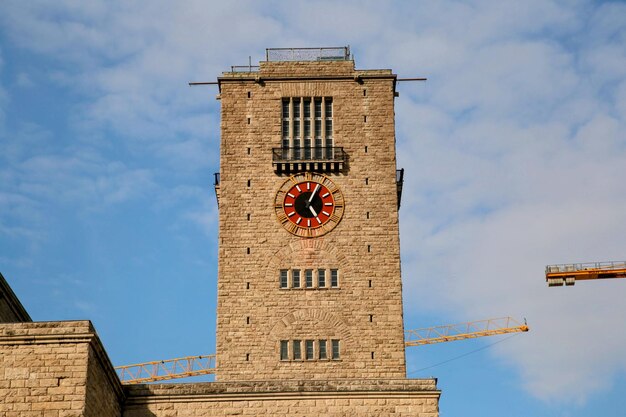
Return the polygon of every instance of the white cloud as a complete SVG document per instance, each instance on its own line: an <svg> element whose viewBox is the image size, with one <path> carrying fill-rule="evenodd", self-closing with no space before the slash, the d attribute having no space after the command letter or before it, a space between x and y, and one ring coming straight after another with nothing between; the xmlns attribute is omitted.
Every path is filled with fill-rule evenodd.
<svg viewBox="0 0 626 417"><path fill-rule="evenodd" d="M620 300L623 283L589 282L570 288L548 289L542 277L544 264L555 262L606 260L624 257L626 191L624 183L626 114L626 6L619 4L567 3L539 0L527 2L499 1L465 3L444 1L415 4L410 2L219 2L149 3L65 2L4 2L1 20L15 45L47 57L53 65L47 73L53 83L78 94L82 101L68 121L80 135L73 148L51 149L45 143L33 154L12 143L10 164L0 171L13 205L37 205L41 199L82 200L86 207L119 203L158 186L152 170L102 157L108 147L122 148L135 157L146 154L176 171L206 169L217 161L218 105L213 87L188 88L186 82L212 80L230 64L246 64L248 55L259 58L265 47L351 43L359 68L389 66L402 76L428 76L429 82L417 85L401 84L396 107L400 166L408 167L401 212L406 294L429 292L426 304L406 307L446 312L462 321L506 314L528 317L532 331L514 344L499 344L494 352L519 369L527 390L544 399L580 399L612 383L611 373L624 371L625 337L609 333L626 311ZM216 216L213 199L185 212L181 215L214 234ZM196 188L177 188L158 203L168 206L179 196L196 198ZM599 336L588 338L591 329Z"/></svg>
<svg viewBox="0 0 626 417"><path fill-rule="evenodd" d="M622 282L581 282L573 288L546 288L542 268L549 263L613 260L625 258L626 186L623 181L626 162L625 116L621 86L626 78L626 65L620 65L624 51L615 51L626 25L608 16L620 10L601 10L586 20L578 9L574 19L555 18L555 14L573 17L572 10L561 12L552 3L538 21L520 26L507 21L504 8L489 8L479 33L451 31L435 38L450 51L471 51L442 69L434 65L427 84L400 96L397 116L401 165L408 167L402 206L403 266L407 293L430 293L421 307L431 312L443 310L460 321L510 315L528 318L532 331L512 343L498 345L494 352L519 369L527 390L544 400L583 401L593 392L611 386L615 375L626 370L622 353L626 348L626 337L611 331L622 327L619 317L624 315ZM466 21L473 21L474 9L467 9Z"/></svg>

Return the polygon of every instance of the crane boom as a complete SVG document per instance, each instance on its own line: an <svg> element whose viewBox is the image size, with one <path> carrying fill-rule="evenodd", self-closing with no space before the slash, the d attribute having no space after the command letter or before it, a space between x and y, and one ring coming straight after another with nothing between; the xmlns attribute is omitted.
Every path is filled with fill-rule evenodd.
<svg viewBox="0 0 626 417"><path fill-rule="evenodd" d="M547 265L545 273L547 282L549 287L566 285L567 286L574 285L576 281L581 280L603 279L610 278L626 278L626 261L615 261L613 262L604 262L582 263L567 264Z"/></svg>
<svg viewBox="0 0 626 417"><path fill-rule="evenodd" d="M407 347L438 343L473 338L518 332L527 332L529 328L526 323L522 324L510 317L503 317L457 324L431 327L406 331L405 343Z"/></svg>
<svg viewBox="0 0 626 417"><path fill-rule="evenodd" d="M127 384L142 383L201 375L211 374L215 372L215 355L201 355L199 356L194 356L149 362L131 365L121 366L115 368L122 383Z"/></svg>
<svg viewBox="0 0 626 417"><path fill-rule="evenodd" d="M457 340L517 332L527 332L529 328L526 323L522 324L510 317L505 317L443 326L439 326L407 331L405 343L406 347L445 342ZM201 355L129 365L116 367L120 379L123 384L132 384L165 380L201 375L213 374L216 368L215 355Z"/></svg>

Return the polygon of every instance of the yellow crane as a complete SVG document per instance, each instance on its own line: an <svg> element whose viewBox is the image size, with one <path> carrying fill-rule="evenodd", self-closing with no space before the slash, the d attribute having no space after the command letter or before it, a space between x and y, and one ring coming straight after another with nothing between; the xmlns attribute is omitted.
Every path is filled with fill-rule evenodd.
<svg viewBox="0 0 626 417"><path fill-rule="evenodd" d="M524 320L523 324L510 317L505 317L501 318L497 318L456 324L430 327L421 329L406 331L405 343L407 347L438 343L473 338L519 332L527 332L529 328Z"/></svg>
<svg viewBox="0 0 626 417"><path fill-rule="evenodd" d="M438 326L406 331L405 343L407 347L423 345L509 333L526 332L530 330L525 321L523 324L510 317L499 318L462 323L450 325ZM115 367L122 384L132 384L165 380L201 375L213 374L215 370L215 355L201 355L142 363L131 365Z"/></svg>
<svg viewBox="0 0 626 417"><path fill-rule="evenodd" d="M549 287L566 285L567 286L573 286L577 280L587 280L613 278L626 278L626 261L615 261L613 262L604 262L582 263L562 264L550 265L546 266L545 275Z"/></svg>
<svg viewBox="0 0 626 417"><path fill-rule="evenodd" d="M215 372L215 355L200 355L142 363L132 365L120 366L115 368L119 377L123 384L131 384L149 382L202 375L211 374Z"/></svg>

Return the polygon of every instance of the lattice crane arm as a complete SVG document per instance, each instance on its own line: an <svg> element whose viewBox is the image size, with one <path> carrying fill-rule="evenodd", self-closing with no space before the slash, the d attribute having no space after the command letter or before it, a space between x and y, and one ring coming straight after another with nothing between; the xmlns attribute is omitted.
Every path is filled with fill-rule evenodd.
<svg viewBox="0 0 626 417"><path fill-rule="evenodd" d="M405 332L405 343L407 347L446 342L465 339L519 332L527 332L529 328L524 320L523 324L510 317L504 317L449 325L437 326L413 330L409 330Z"/></svg>
<svg viewBox="0 0 626 417"><path fill-rule="evenodd" d="M614 261L610 262L602 262L584 263L564 264L550 265L546 266L545 276L549 287L566 285L567 286L574 285L576 281L583 280L614 278L626 278L626 261Z"/></svg>
<svg viewBox="0 0 626 417"><path fill-rule="evenodd" d="M215 371L215 355L202 355L198 356L191 356L166 360L156 361L124 366L120 366L115 368L122 383L129 384L159 381L200 375L213 374Z"/></svg>
<svg viewBox="0 0 626 417"><path fill-rule="evenodd" d="M122 383L129 384L160 381L215 373L215 355L201 355L142 363L132 365L120 366L115 368ZM430 344L516 332L525 332L529 330L528 326L508 317L432 327L406 331L406 338L405 343L407 347Z"/></svg>

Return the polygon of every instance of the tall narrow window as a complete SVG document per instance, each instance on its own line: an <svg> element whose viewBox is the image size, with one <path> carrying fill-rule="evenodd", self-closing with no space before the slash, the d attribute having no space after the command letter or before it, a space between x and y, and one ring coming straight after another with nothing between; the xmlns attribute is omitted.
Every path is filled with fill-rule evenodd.
<svg viewBox="0 0 626 417"><path fill-rule="evenodd" d="M333 155L332 156L333 139L333 121L332 102L332 98L326 96L324 106L325 141L326 153L326 158L332 159Z"/></svg>
<svg viewBox="0 0 626 417"><path fill-rule="evenodd" d="M300 288L301 284L301 280L300 271L299 269L295 269L293 270L292 271L292 282L293 288Z"/></svg>
<svg viewBox="0 0 626 417"><path fill-rule="evenodd" d="M332 341L331 339L332 351L332 358L333 360L337 360L340 359L340 341L335 339L333 339Z"/></svg>
<svg viewBox="0 0 626 417"><path fill-rule="evenodd" d="M327 340L319 340L318 343L318 345L319 359L323 360L327 359Z"/></svg>
<svg viewBox="0 0 626 417"><path fill-rule="evenodd" d="M314 114L315 118L314 123L315 149L315 159L321 159L323 151L322 130L322 98L314 98Z"/></svg>
<svg viewBox="0 0 626 417"><path fill-rule="evenodd" d="M290 139L290 98L285 98L282 102L282 151L283 155L282 156L285 160L289 155Z"/></svg>
<svg viewBox="0 0 626 417"><path fill-rule="evenodd" d="M296 360L301 360L302 358L301 345L301 341L299 340L294 340L293 343L293 359Z"/></svg>
<svg viewBox="0 0 626 417"><path fill-rule="evenodd" d="M323 159L332 159L333 155L333 102L332 97L293 97L282 99L282 155L283 159L300 160Z"/></svg>
<svg viewBox="0 0 626 417"><path fill-rule="evenodd" d="M311 98L303 98L303 115L304 137L304 154L303 159L307 160L311 160L311 149L312 145L311 132Z"/></svg>
<svg viewBox="0 0 626 417"><path fill-rule="evenodd" d="M313 288L313 270L305 270L305 282L306 288Z"/></svg>
<svg viewBox="0 0 626 417"><path fill-rule="evenodd" d="M301 159L301 98L293 98L293 157L296 161Z"/></svg>
<svg viewBox="0 0 626 417"><path fill-rule="evenodd" d="M339 287L339 281L338 270L336 269L331 269L331 287L335 288Z"/></svg>
<svg viewBox="0 0 626 417"><path fill-rule="evenodd" d="M306 340L305 343L305 350L306 360L313 360L314 358L314 341L312 340Z"/></svg>
<svg viewBox="0 0 626 417"><path fill-rule="evenodd" d="M288 288L288 270L280 270L280 274L279 278L280 284L280 288Z"/></svg>
<svg viewBox="0 0 626 417"><path fill-rule="evenodd" d="M320 288L324 288L326 285L326 273L325 269L318 269L318 287Z"/></svg>
<svg viewBox="0 0 626 417"><path fill-rule="evenodd" d="M281 340L280 345L280 359L283 360L288 360L288 341L284 340Z"/></svg>

